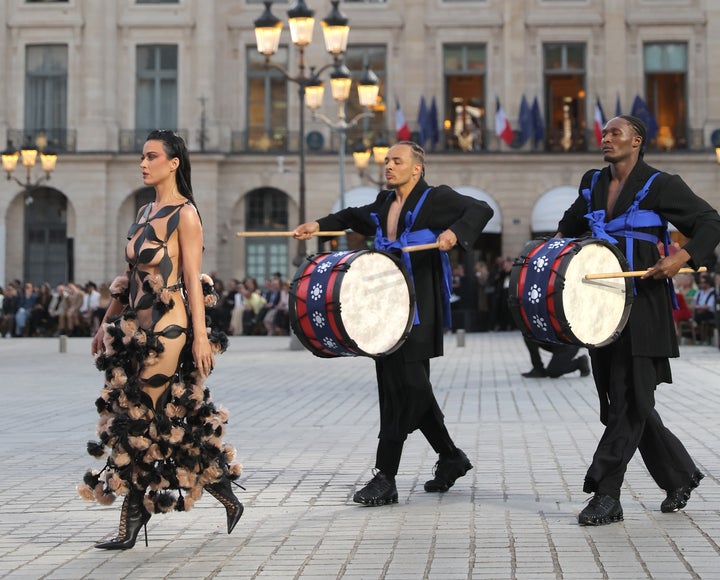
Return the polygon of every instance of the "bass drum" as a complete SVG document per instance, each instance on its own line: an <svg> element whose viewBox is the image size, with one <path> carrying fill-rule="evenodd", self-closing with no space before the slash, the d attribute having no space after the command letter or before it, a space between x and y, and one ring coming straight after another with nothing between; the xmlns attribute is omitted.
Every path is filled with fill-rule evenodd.
<svg viewBox="0 0 720 580"><path fill-rule="evenodd" d="M516 324L526 337L543 342L572 344L589 348L607 345L618 338L628 320L633 298L632 278L585 279L586 274L629 271L628 264L621 252L614 246L606 241L593 238L553 238L548 240L534 240L528 243L515 261L510 274L509 306Z"/></svg>
<svg viewBox="0 0 720 580"><path fill-rule="evenodd" d="M289 315L292 329L302 344L314 354L320 357L359 356L379 357L392 353L404 343L412 327L415 310L414 292L407 272L399 260L389 253L371 250L359 250L318 254L308 257L298 269L290 286Z"/></svg>

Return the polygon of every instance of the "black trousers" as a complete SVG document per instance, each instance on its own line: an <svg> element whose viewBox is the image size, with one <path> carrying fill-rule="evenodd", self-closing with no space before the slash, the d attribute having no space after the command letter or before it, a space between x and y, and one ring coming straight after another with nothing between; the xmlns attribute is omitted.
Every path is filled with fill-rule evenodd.
<svg viewBox="0 0 720 580"><path fill-rule="evenodd" d="M545 370L548 376L555 378L559 377L565 374L579 370L579 362L575 357L579 350L578 346L567 344L557 344L540 346L537 342L525 338L524 340L530 354L531 362L534 369L542 370L544 368L540 352L540 348L551 352L552 356Z"/></svg>
<svg viewBox="0 0 720 580"><path fill-rule="evenodd" d="M375 467L390 477L394 477L397 473L402 453L403 444L408 434L417 429L421 431L437 454L448 456L455 453L456 447L445 426L443 415L435 398L429 378L429 360L407 362L399 351L376 361L380 414L380 428Z"/></svg>
<svg viewBox="0 0 720 580"><path fill-rule="evenodd" d="M456 450L454 443L442 421L438 421L437 417L432 413L428 413L419 426L419 428L436 453L443 456L452 456ZM404 441L380 438L378 442L375 467L389 477L394 478L397 474L401 458Z"/></svg>
<svg viewBox="0 0 720 580"><path fill-rule="evenodd" d="M626 341L622 340L604 349L610 349L604 353L602 363L609 362L606 375L607 385L598 385L599 396L605 399L603 406L607 405L606 426L586 475L583 489L587 493L598 493L619 499L620 491L628 463L638 448L650 474L661 489L669 491L691 484L692 478L697 469L686 449L675 435L665 427L657 411L653 409L644 416L638 410L635 400L633 384L633 359ZM596 365L601 362L593 356L593 370L598 381Z"/></svg>

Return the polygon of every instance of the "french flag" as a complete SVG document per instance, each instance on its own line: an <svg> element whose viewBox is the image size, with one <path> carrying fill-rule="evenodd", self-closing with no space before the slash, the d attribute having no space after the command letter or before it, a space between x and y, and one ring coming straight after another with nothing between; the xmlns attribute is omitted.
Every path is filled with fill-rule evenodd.
<svg viewBox="0 0 720 580"><path fill-rule="evenodd" d="M600 146L602 141L602 129L605 123L605 119L604 114L599 98L596 98L596 102L594 114L594 133L597 145Z"/></svg>
<svg viewBox="0 0 720 580"><path fill-rule="evenodd" d="M514 134L505 112L500 103L499 98L496 98L495 132L497 136L505 142L509 147L512 143L514 138Z"/></svg>
<svg viewBox="0 0 720 580"><path fill-rule="evenodd" d="M396 97L396 136L399 141L406 141L411 139L411 133L398 99Z"/></svg>

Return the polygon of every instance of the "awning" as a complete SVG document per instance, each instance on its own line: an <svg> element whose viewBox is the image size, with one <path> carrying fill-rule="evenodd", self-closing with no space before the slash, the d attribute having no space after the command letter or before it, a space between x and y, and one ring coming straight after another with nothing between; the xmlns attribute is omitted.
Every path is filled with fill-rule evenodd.
<svg viewBox="0 0 720 580"><path fill-rule="evenodd" d="M558 224L566 210L571 206L578 196L578 191L577 187L569 186L561 186L552 189L543 194L533 207L531 218L531 231L534 233L556 233Z"/></svg>

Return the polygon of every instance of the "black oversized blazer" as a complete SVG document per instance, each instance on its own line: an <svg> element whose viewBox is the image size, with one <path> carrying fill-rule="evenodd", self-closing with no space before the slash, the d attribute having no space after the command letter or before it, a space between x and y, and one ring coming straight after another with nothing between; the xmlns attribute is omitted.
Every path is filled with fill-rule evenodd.
<svg viewBox="0 0 720 580"><path fill-rule="evenodd" d="M712 253L720 241L720 216L708 203L696 195L679 176L661 172L654 180L645 199L640 204L639 208L653 210L672 224L689 239L684 248L691 256L690 266L697 267ZM634 299L627 327L631 336L633 356L674 357L679 355L670 298L666 282L652 279L643 280L635 278L637 293ZM648 179L658 170L639 160L628 177L610 215L606 217L606 222L624 213L632 204L636 195L643 187ZM584 216L587 212L586 202L581 192L573 205L566 211L557 229L566 237L578 237L588 234L589 224ZM633 269L642 270L653 266L659 259L659 251L655 244L649 242L634 240L633 247L634 257ZM592 210L607 209L608 189L611 175L609 166L602 169L591 195ZM590 187L592 176L596 169L584 173L579 190ZM662 228L656 227L639 230L653 233L662 239ZM625 255L625 237L612 236L619 240L618 247Z"/></svg>
<svg viewBox="0 0 720 580"><path fill-rule="evenodd" d="M419 323L413 327L407 340L400 349L406 361L422 360L443 355L442 267L439 253L436 249L410 253L419 318ZM422 206L411 231L424 229L439 230L451 229L457 237L458 245L467 250L471 249L481 232L493 215L493 211L487 203L458 193L446 185L432 187ZM387 217L390 206L395 197L394 191L382 190L371 205L345 209L318 220L321 230L351 229L366 236L374 236L376 229L371 213L378 214L383 233L387 236ZM405 230L406 214L414 210L424 192L430 186L421 178L406 200L400 213L397 229L398 235Z"/></svg>

